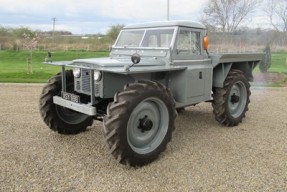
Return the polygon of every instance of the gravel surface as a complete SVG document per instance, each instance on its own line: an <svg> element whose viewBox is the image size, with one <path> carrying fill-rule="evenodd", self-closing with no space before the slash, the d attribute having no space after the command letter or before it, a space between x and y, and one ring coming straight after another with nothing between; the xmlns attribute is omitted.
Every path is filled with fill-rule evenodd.
<svg viewBox="0 0 287 192"><path fill-rule="evenodd" d="M85 132L74 136L60 135L51 131L41 120L38 109L38 100L42 85L24 84L0 84L0 191L130 191L283 191L287 191L287 88L252 88L252 94L250 108L242 124L233 128L222 127L214 119L210 103L204 103L189 108L178 117L176 123L176 129L173 135L173 139L159 159L151 164L137 169L118 164L109 153L103 138L102 124L97 122Z"/></svg>

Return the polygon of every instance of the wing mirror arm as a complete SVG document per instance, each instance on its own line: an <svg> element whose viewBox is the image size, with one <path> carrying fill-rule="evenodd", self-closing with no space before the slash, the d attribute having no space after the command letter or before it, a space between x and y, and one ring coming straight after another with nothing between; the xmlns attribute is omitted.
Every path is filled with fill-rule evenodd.
<svg viewBox="0 0 287 192"><path fill-rule="evenodd" d="M130 67L131 68L135 65L139 63L141 60L141 58L139 54L138 53L134 53L131 57L131 62L132 60L133 64L129 66L130 65L125 65L124 67L125 71L128 71L126 72L130 71Z"/></svg>

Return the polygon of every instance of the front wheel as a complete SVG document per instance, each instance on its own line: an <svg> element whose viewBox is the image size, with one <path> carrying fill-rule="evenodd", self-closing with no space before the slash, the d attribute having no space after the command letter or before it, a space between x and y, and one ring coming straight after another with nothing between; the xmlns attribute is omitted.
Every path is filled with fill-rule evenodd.
<svg viewBox="0 0 287 192"><path fill-rule="evenodd" d="M212 105L214 110L213 110L216 120L222 124L226 126L235 126L239 124L245 116L246 111L248 111L248 105L250 102L250 85L246 77L242 71L232 69L225 80L223 88L213 88L213 101Z"/></svg>
<svg viewBox="0 0 287 192"><path fill-rule="evenodd" d="M156 159L161 152L165 150L167 144L171 139L174 128L176 114L175 103L173 98L169 90L159 83L148 81L140 81L136 83L128 84L123 91L115 95L114 101L108 105L107 114L104 119L104 125L107 143L110 149L111 154L122 164L128 164L132 166L141 166L149 163Z"/></svg>
<svg viewBox="0 0 287 192"><path fill-rule="evenodd" d="M85 131L87 127L91 125L93 121L92 117L86 115L57 105L53 103L53 96L58 96L61 94L62 86L61 78L61 74L57 74L56 76L52 77L44 87L40 96L40 100L39 104L40 112L43 120L50 129L59 133L64 134L76 134ZM73 75L71 70L66 71L66 75L67 91L73 92L74 88L74 80Z"/></svg>

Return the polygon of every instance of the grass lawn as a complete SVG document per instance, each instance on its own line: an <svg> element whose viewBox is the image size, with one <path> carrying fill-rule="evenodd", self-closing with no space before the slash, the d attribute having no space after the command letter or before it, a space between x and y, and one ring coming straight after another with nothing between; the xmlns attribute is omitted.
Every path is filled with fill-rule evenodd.
<svg viewBox="0 0 287 192"><path fill-rule="evenodd" d="M263 81L258 83L258 82L253 84L257 86L274 87L279 87L286 86L287 84L287 52L275 52L273 53L272 54L272 62L271 66L268 70L268 73L262 74L260 71L258 65L255 69L253 73L260 79L264 78L263 79Z"/></svg>
<svg viewBox="0 0 287 192"><path fill-rule="evenodd" d="M28 52L20 51L22 52L8 51L0 51L0 82L17 82L36 83L40 83L47 82L48 79L53 76L61 70L60 67L43 64L44 60L47 55L47 52L41 51L34 51L33 54L32 66L33 68L33 74L27 74L27 60ZM84 52L78 51L56 51L52 53L53 61L67 61L75 59L83 58L102 57L108 56L109 52L94 52L82 51Z"/></svg>
<svg viewBox="0 0 287 192"><path fill-rule="evenodd" d="M287 53L285 52L279 52L277 53L272 53L272 63L271 68L267 71L270 72L274 72L285 73L287 76Z"/></svg>
<svg viewBox="0 0 287 192"><path fill-rule="evenodd" d="M272 62L271 66L268 70L268 72L283 73L287 75L287 52L275 52L273 53L272 54ZM260 73L259 66L258 66L254 69L254 73Z"/></svg>
<svg viewBox="0 0 287 192"><path fill-rule="evenodd" d="M27 74L27 60L28 52L20 51L22 52L8 51L0 51L0 82L12 82L41 83L46 82L49 78L53 76L61 70L60 67L43 64L44 59L47 55L47 52L41 51L33 51L33 74ZM108 52L76 51L56 51L52 53L53 61L67 61L82 58L103 57L110 55ZM276 52L272 54L272 63L271 67L267 72L274 72L283 73L287 75L287 52ZM256 73L260 73L258 66L254 72Z"/></svg>

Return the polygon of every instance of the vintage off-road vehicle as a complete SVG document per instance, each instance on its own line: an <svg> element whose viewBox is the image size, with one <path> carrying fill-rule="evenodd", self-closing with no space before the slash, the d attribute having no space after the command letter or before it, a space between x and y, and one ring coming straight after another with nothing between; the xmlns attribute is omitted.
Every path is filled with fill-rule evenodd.
<svg viewBox="0 0 287 192"><path fill-rule="evenodd" d="M208 54L207 49L208 43L206 27L201 24L187 21L167 21L139 24L125 27L120 33L110 53L110 57L104 58L79 59L68 62L47 62L47 64L56 65L62 67L62 72L51 78L44 87L40 99L40 110L43 120L52 130L62 134L76 134L82 132L96 120L103 121L105 139L112 155L121 163L133 166L141 166L149 163L156 159L161 152L165 150L167 144L171 139L172 133L175 128L175 119L177 115L177 110L202 102L212 102L215 119L220 123L226 126L237 126L245 116L250 100L250 86L249 81L253 80L252 71L260 61L262 57L262 53L244 54ZM73 70L65 70L65 67L73 68Z"/></svg>

